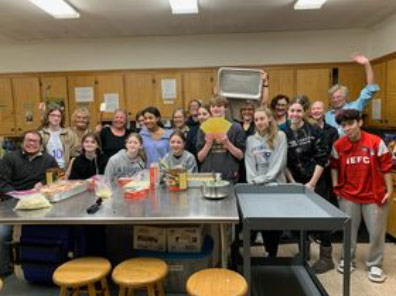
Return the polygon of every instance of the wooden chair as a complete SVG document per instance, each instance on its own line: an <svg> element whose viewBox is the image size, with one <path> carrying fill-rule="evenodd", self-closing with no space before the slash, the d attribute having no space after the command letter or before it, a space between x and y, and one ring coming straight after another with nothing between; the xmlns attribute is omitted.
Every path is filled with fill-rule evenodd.
<svg viewBox="0 0 396 296"><path fill-rule="evenodd" d="M95 283L100 282L101 284L101 295L110 296L110 293L106 277L109 273L111 269L111 264L107 259L98 257L82 257L67 262L58 267L53 274L53 279L54 283L60 286L60 296L66 296L68 289L72 289L72 295L75 296L80 295L80 289L88 289L88 296L96 296L98 292L95 287Z"/></svg>
<svg viewBox="0 0 396 296"><path fill-rule="evenodd" d="M190 276L187 282L186 287L187 292L189 296L242 296L246 295L248 290L248 286L246 281L241 275L236 272L230 270L218 268L209 268L197 272Z"/></svg>
<svg viewBox="0 0 396 296"><path fill-rule="evenodd" d="M148 296L155 296L157 290L159 296L165 296L164 292L163 281L168 272L168 266L163 260L156 258L147 258L143 257L139 258L135 258L124 261L115 267L112 273L112 280L119 285L119 296L134 296L134 290L140 288L146 288Z"/></svg>

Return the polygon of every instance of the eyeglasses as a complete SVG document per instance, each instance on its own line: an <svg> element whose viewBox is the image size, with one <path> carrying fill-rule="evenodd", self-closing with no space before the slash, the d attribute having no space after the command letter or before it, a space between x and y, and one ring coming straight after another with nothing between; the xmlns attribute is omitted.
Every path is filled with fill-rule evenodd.
<svg viewBox="0 0 396 296"><path fill-rule="evenodd" d="M26 142L28 142L36 144L36 143L40 143L40 140L38 139L31 139L27 138L23 141Z"/></svg>
<svg viewBox="0 0 396 296"><path fill-rule="evenodd" d="M55 114L51 114L48 116L52 117L56 117L61 118L62 116L63 115Z"/></svg>

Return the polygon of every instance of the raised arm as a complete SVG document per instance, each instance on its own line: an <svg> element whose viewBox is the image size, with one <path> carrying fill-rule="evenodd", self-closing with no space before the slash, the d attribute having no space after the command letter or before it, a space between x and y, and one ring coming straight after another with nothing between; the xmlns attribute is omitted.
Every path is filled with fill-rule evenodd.
<svg viewBox="0 0 396 296"><path fill-rule="evenodd" d="M366 83L369 84L373 84L374 82L374 74L372 66L369 59L365 56L359 53L354 53L352 56L352 60L359 64L364 66L366 75Z"/></svg>
<svg viewBox="0 0 396 296"><path fill-rule="evenodd" d="M269 76L267 72L263 71L262 72L262 97L260 102L260 106L266 106L268 105L269 97Z"/></svg>

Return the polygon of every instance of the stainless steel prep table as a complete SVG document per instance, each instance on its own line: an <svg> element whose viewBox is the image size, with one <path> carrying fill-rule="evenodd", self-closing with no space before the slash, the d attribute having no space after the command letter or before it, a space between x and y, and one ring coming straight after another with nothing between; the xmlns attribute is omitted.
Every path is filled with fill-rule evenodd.
<svg viewBox="0 0 396 296"><path fill-rule="evenodd" d="M149 192L146 197L130 199L124 199L121 190L116 190L112 199L104 200L100 210L93 215L87 214L86 209L95 202L96 198L94 194L86 192L54 204L51 208L47 209L28 211L13 211L17 201L12 199L0 203L0 224L71 224L197 224L201 223L208 224L218 224L220 227L222 266L227 267L227 237L225 231L225 224L237 224L239 220L235 196L232 191L227 198L220 200L210 200L203 198L200 189L193 188L183 192L169 192L161 187L154 191Z"/></svg>
<svg viewBox="0 0 396 296"><path fill-rule="evenodd" d="M305 260L304 247L300 257L292 259L281 258L264 260L265 265L259 266L253 270L254 284L251 280L250 235L251 230L298 230L304 232L309 230L316 230L320 231L327 230L344 229L344 258L345 266L349 266L350 260L350 244L351 222L350 217L316 194L302 185L288 184L269 186L260 186L244 184L238 184L235 188L243 226L243 273L249 284L249 295L253 294L262 296L267 295L328 295ZM350 289L350 270L346 267L343 279L343 295L348 296Z"/></svg>

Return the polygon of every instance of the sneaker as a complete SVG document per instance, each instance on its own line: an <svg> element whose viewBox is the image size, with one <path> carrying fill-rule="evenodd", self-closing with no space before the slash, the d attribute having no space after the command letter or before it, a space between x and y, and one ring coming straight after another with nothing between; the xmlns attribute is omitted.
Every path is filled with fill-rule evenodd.
<svg viewBox="0 0 396 296"><path fill-rule="evenodd" d="M368 279L373 282L378 283L382 283L386 280L386 276L384 272L381 268L376 266L373 266L369 268L368 275Z"/></svg>
<svg viewBox="0 0 396 296"><path fill-rule="evenodd" d="M338 263L337 271L343 274L344 272L344 261L345 260L341 259L339 265ZM352 260L350 271L352 273L355 269L355 264Z"/></svg>

